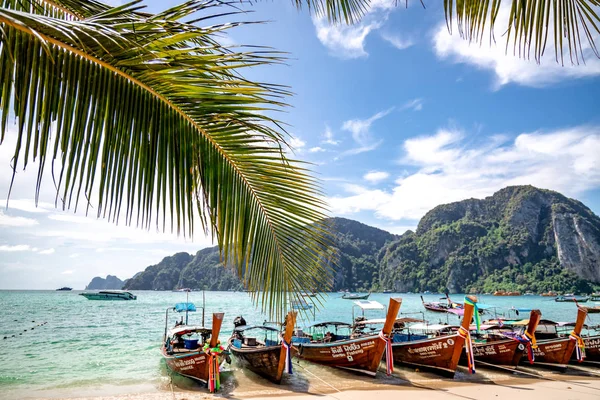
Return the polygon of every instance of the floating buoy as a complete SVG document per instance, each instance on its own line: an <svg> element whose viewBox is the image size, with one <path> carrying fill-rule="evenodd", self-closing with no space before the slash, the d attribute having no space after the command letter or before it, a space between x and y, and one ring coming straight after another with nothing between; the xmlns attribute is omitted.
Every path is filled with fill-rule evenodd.
<svg viewBox="0 0 600 400"><path fill-rule="evenodd" d="M6 337L5 335L3 339L7 339L7 335Z"/></svg>

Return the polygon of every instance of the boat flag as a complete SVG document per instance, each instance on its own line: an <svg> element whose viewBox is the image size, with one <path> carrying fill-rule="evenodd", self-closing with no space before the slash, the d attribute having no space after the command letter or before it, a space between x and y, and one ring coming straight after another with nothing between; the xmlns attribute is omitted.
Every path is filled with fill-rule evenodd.
<svg viewBox="0 0 600 400"><path fill-rule="evenodd" d="M286 351L285 360L286 372L289 374L293 374L292 369L291 343L286 342L283 338L282 338L281 342Z"/></svg>

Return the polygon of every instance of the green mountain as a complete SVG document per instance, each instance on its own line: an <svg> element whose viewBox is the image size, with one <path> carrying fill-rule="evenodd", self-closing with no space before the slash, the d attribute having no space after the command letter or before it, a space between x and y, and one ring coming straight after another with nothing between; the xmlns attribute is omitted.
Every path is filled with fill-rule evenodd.
<svg viewBox="0 0 600 400"><path fill-rule="evenodd" d="M415 291L488 292L502 289L540 292L550 290L558 291L591 292L593 283L600 283L600 218L580 202L566 197L556 192L538 189L531 186L506 187L484 200L472 199L438 206L426 214L420 222L416 232L409 232L385 248L380 255L380 285L402 291Z"/></svg>
<svg viewBox="0 0 600 400"><path fill-rule="evenodd" d="M581 203L555 192L526 186L504 188L492 196L481 200L471 199L436 207L423 217L415 233L410 231L400 236L345 218L332 218L327 221L333 233L333 250L337 259L331 284L333 290L346 289L357 291L392 289L399 291L411 291L490 292L495 290L591 292L595 283L600 283L600 219ZM124 289L167 290L188 287L194 289L218 290L241 289L242 285L233 270L221 266L217 247L200 250L195 256L185 253L179 253L166 258L125 282Z"/></svg>
<svg viewBox="0 0 600 400"><path fill-rule="evenodd" d="M96 277L93 278L90 283L86 286L85 290L120 290L123 286L124 282L115 276L114 276L108 274L106 278Z"/></svg>

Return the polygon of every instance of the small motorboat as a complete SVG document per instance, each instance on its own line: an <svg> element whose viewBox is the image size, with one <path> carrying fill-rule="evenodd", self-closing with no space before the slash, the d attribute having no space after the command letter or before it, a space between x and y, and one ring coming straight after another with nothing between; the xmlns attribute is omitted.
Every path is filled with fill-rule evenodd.
<svg viewBox="0 0 600 400"><path fill-rule="evenodd" d="M70 291L73 289L70 287L63 287L56 289L56 291Z"/></svg>
<svg viewBox="0 0 600 400"><path fill-rule="evenodd" d="M246 325L245 320L241 317L237 317L234 322L235 327L228 344L229 351L240 365L273 382L279 384L282 380L284 369L291 373L292 365L291 361L296 352L291 342L296 319L297 311L290 311L285 320L284 334L280 336L280 330L264 324L255 326Z"/></svg>
<svg viewBox="0 0 600 400"><path fill-rule="evenodd" d="M342 299L353 300L364 300L368 299L371 293L370 292L366 294L355 293L357 294L355 294L347 293L342 296Z"/></svg>
<svg viewBox="0 0 600 400"><path fill-rule="evenodd" d="M89 300L136 300L137 296L128 291L104 290L103 291L93 292L84 292L79 294L85 297Z"/></svg>

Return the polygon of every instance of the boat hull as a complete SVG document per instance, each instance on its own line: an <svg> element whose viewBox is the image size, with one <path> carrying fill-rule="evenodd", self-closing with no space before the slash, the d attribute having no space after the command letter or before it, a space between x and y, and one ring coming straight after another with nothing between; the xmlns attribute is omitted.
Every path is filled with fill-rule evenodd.
<svg viewBox="0 0 600 400"><path fill-rule="evenodd" d="M517 340L509 339L485 343L473 344L473 352L475 361L478 361L497 366L512 368L516 368L518 365L524 354L525 346ZM466 355L464 352L461 358L461 363L466 364Z"/></svg>
<svg viewBox="0 0 600 400"><path fill-rule="evenodd" d="M84 293L80 294L89 300L97 300L118 301L124 301L135 300L136 298L123 297L119 296L115 296L99 294L82 294Z"/></svg>
<svg viewBox="0 0 600 400"><path fill-rule="evenodd" d="M256 348L238 348L233 345L233 341L229 340L229 351L236 360L240 367L246 368L259 375L275 383L279 384L282 378L285 366L285 360L281 360L282 350L280 345L274 346L268 346ZM292 357L297 353L297 349L292 346Z"/></svg>
<svg viewBox="0 0 600 400"><path fill-rule="evenodd" d="M298 345L298 350L297 357L301 359L324 365L336 367L347 368L369 371L374 373L378 370L379 363L373 363L374 358L381 360L383 352L378 350L377 342L381 340L378 336L369 336L360 338L329 343L308 343Z"/></svg>
<svg viewBox="0 0 600 400"><path fill-rule="evenodd" d="M185 377L193 379L202 383L206 384L208 380L209 368L207 355L199 349L198 351L194 352L169 355L164 347L161 350L164 359L165 359L167 367L173 372Z"/></svg>
<svg viewBox="0 0 600 400"><path fill-rule="evenodd" d="M548 364L562 369L566 369L569 362L575 349L575 341L570 339L569 337L555 339L543 340L537 342L537 348L534 349L535 360L535 364ZM522 363L528 358L524 357L521 361Z"/></svg>
<svg viewBox="0 0 600 400"><path fill-rule="evenodd" d="M436 338L397 343L392 344L392 348L394 363L400 365L406 365L419 367L423 369L432 371L447 377L453 377L458 364L459 358L455 351L456 345L461 349L464 343L464 339L458 335L449 335Z"/></svg>

